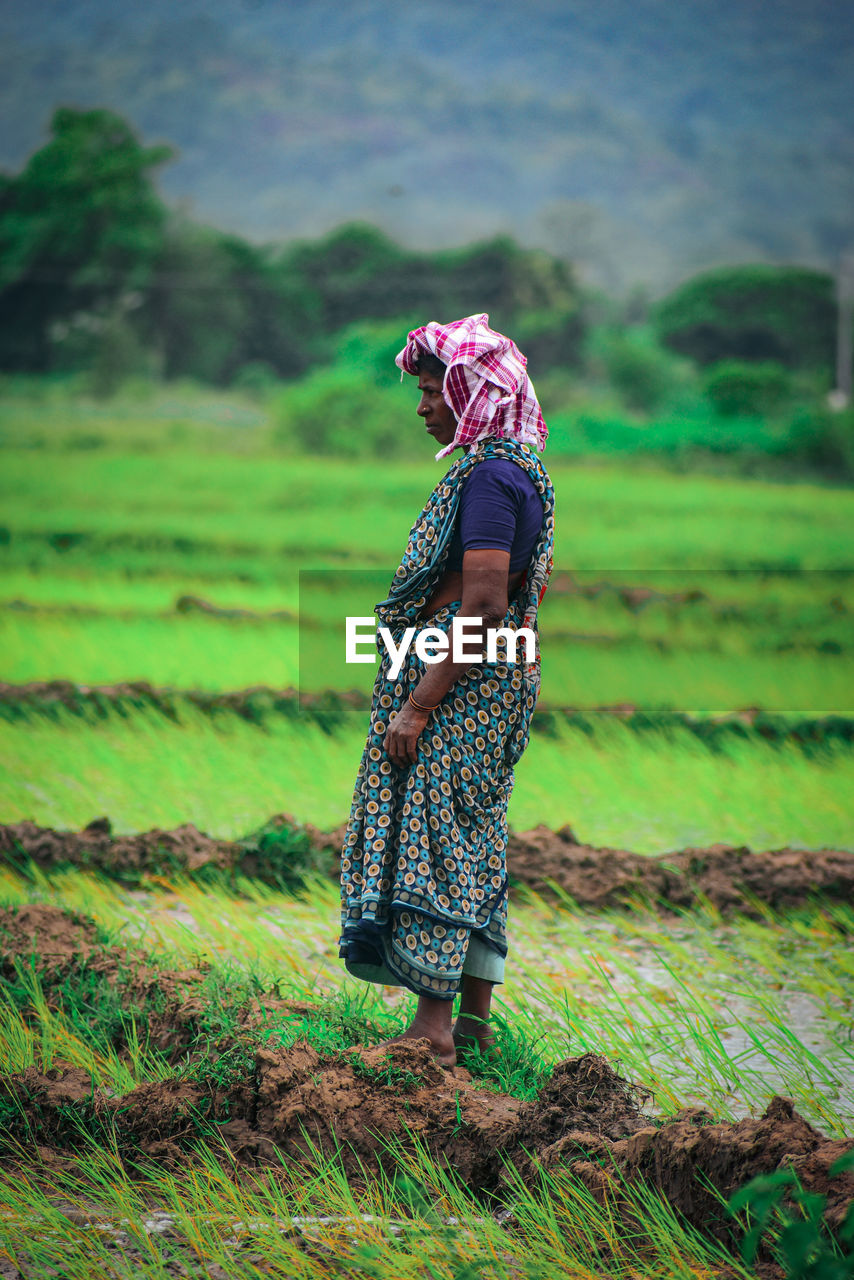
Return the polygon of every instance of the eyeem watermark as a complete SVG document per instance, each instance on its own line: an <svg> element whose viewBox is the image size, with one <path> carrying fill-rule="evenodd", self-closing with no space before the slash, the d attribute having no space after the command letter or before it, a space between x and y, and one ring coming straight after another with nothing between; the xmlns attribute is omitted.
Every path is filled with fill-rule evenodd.
<svg viewBox="0 0 854 1280"><path fill-rule="evenodd" d="M439 628L406 627L398 644L391 631L383 626L376 627L373 616L347 616L345 620L345 661L349 664L367 664L375 661L377 650L376 640L377 634L391 660L389 675L393 680L399 674L414 642L416 656L424 663L430 665L441 662L450 650L452 662L473 665L484 661L482 648L474 649L470 647L481 642L484 632L482 620L476 617L455 617L452 622L452 636ZM524 641L525 653L524 662L536 661L536 636L531 628L488 627L486 631L486 663L499 662L498 645L503 640L507 647L500 660L512 663L517 662L517 648L520 640ZM359 652L369 644L372 652Z"/></svg>

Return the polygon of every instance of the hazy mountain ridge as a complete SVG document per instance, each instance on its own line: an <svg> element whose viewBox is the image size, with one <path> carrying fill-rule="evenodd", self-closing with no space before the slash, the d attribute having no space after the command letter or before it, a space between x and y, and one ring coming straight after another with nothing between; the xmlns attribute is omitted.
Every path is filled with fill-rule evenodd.
<svg viewBox="0 0 854 1280"><path fill-rule="evenodd" d="M824 1L811 5L693 0L676 7L657 0L609 0L607 8L542 0L525 7L471 3L438 14L367 0L340 13L310 0L284 5L184 2L178 19L167 0L134 7L120 0L89 0L71 5L35 0L0 17L0 107L6 122L0 160L12 169L41 141L54 104L105 105L125 113L146 139L174 141L180 158L162 174L167 196L190 201L197 216L263 239L315 234L345 220L365 217L409 244L452 245L502 229L573 258L612 289L640 279L659 287L692 270L721 261L769 258L827 265L854 236L854 142L850 121L854 5Z"/></svg>

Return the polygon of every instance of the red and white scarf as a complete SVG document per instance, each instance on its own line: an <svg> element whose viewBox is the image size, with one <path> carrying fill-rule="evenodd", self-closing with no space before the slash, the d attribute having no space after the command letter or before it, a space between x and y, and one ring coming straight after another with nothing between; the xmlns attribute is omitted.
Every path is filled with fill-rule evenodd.
<svg viewBox="0 0 854 1280"><path fill-rule="evenodd" d="M429 351L447 366L443 384L443 397L458 419L454 440L436 454L437 461L461 445L468 447L485 438L514 439L543 451L548 433L534 389L526 370L526 358L510 339L489 327L487 314L479 314L444 325L433 322L409 332L406 345L396 358L396 363L405 373L416 374L418 351Z"/></svg>

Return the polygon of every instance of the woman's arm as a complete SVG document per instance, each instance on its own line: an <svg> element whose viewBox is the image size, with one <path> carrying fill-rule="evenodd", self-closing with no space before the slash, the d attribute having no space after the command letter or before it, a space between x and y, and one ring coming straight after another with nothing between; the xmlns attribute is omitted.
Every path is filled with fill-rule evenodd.
<svg viewBox="0 0 854 1280"><path fill-rule="evenodd" d="M466 646L484 652L486 640L483 630L498 625L505 617L508 606L509 551L496 549L477 549L465 551L462 562L462 590L459 616L481 620L480 636L475 625L466 631ZM407 701L398 713L391 718L385 736L385 750L391 762L400 766L416 762L417 740L430 718L431 711L421 712ZM454 663L450 649L440 660L428 667L412 694L416 701L430 707L437 705L459 679L475 662Z"/></svg>

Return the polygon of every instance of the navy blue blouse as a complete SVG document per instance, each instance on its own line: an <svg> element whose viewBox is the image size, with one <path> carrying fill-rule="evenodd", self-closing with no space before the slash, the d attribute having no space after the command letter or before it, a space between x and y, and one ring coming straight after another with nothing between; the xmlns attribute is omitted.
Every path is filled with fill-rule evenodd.
<svg viewBox="0 0 854 1280"><path fill-rule="evenodd" d="M544 514L542 501L534 484L523 468L508 459L486 459L474 468L463 484L457 518L446 564L446 570L461 570L463 552L471 549L494 548L510 551L510 572L526 569L542 529Z"/></svg>

